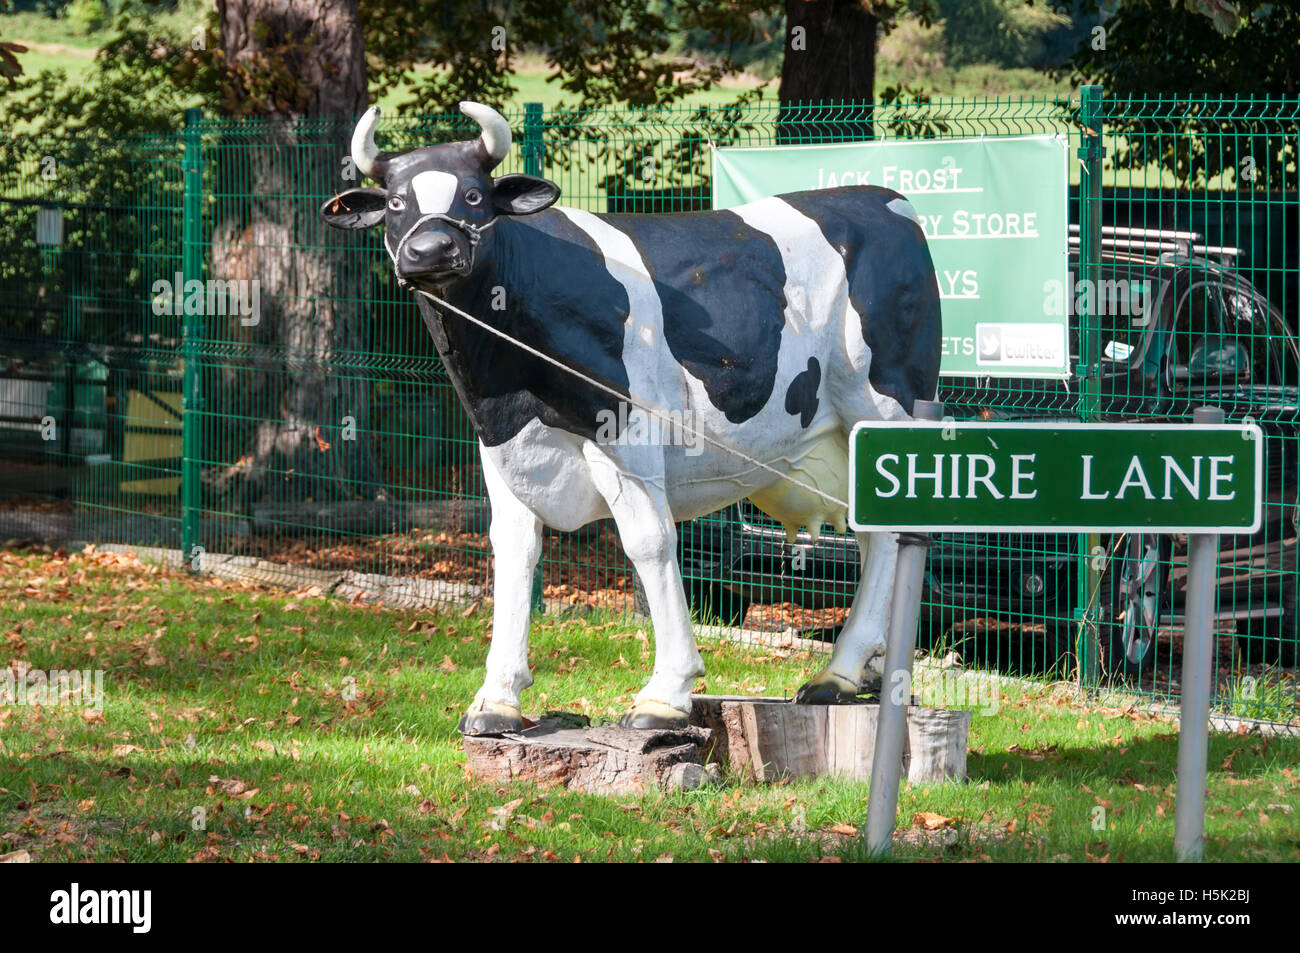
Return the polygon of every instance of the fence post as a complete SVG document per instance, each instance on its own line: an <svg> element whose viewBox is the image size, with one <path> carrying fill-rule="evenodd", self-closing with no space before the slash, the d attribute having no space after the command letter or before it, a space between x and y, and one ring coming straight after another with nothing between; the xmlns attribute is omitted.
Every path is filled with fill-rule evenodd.
<svg viewBox="0 0 1300 953"><path fill-rule="evenodd" d="M1103 157L1101 108L1103 89L1097 85L1081 86L1079 120L1082 140L1077 154L1081 164L1079 226L1080 241L1078 277L1090 282L1089 288L1097 289L1100 270L1101 226L1101 182ZM1100 535L1082 533L1079 537L1077 636L1076 648L1079 661L1079 681L1081 689L1091 691L1098 683L1098 661L1099 573L1094 567L1094 554L1100 549ZM1095 295L1085 295L1082 305L1078 308L1080 357L1074 373L1080 382L1078 412L1082 423L1098 419L1100 399L1100 326L1093 311Z"/></svg>
<svg viewBox="0 0 1300 953"><path fill-rule="evenodd" d="M542 104L537 102L525 102L524 135L521 150L525 174L538 176L542 174L544 154ZM545 557L544 549L539 557L534 573L530 598L531 610L536 613L544 610L544 585L542 568Z"/></svg>
<svg viewBox="0 0 1300 953"><path fill-rule="evenodd" d="M201 489L200 478L201 432L199 378L197 346L202 330L202 314L189 314L189 309L184 309L182 335L183 376L181 490L181 563L192 571L202 568L199 558L201 515ZM184 134L182 252L181 273L185 282L202 277L202 202L201 109L186 109Z"/></svg>
<svg viewBox="0 0 1300 953"><path fill-rule="evenodd" d="M64 381L63 420L60 424L61 428L58 432L61 456L57 465L66 467L72 465L72 435L76 420L76 384L77 362L74 356L75 352L72 347L64 351Z"/></svg>
<svg viewBox="0 0 1300 953"><path fill-rule="evenodd" d="M543 122L543 104L536 102L525 103L524 138L521 150L525 174L537 176L541 176L544 163Z"/></svg>
<svg viewBox="0 0 1300 953"><path fill-rule="evenodd" d="M928 536L902 532L893 585L884 674L872 762L866 829L867 847L872 854L883 857L891 851L907 729L906 718L912 695L912 667L917 637L918 619L928 548ZM944 406L939 402L916 400L913 410L913 419L936 421L943 418Z"/></svg>
<svg viewBox="0 0 1300 953"><path fill-rule="evenodd" d="M1213 633L1219 540L1217 534L1193 533L1188 538L1188 576L1185 615L1174 842L1176 858L1180 861L1201 861L1203 854L1209 711L1211 688ZM1193 412L1194 424L1223 424L1225 415L1221 408L1200 407Z"/></svg>

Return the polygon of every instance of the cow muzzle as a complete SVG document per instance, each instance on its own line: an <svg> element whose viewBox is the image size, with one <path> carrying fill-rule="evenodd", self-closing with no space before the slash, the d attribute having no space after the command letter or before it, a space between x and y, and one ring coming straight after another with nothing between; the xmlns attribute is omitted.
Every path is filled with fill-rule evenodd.
<svg viewBox="0 0 1300 953"><path fill-rule="evenodd" d="M399 278L410 281L426 278L438 280L464 276L472 266L472 253L469 243L442 229L429 229L411 234L402 241L395 257L395 268Z"/></svg>

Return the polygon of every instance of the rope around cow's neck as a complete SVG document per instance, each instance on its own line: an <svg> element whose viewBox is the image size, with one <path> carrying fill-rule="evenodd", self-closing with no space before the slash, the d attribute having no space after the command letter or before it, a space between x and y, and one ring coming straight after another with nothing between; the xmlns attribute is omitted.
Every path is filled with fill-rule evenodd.
<svg viewBox="0 0 1300 953"><path fill-rule="evenodd" d="M690 427L682 420L679 424L671 419L670 412L649 401L629 393L624 393L568 365L461 309L435 294L416 287L416 291L432 301L536 357L602 391L653 415L662 422L667 422L726 452L847 510L848 503L811 485L791 476L768 464L759 460L727 441L708 432Z"/></svg>

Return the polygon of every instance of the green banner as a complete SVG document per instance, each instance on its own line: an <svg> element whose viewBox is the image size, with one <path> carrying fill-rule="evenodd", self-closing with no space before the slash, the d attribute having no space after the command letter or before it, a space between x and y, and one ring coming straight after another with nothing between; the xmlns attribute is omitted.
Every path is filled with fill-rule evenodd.
<svg viewBox="0 0 1300 953"><path fill-rule="evenodd" d="M978 422L862 422L851 434L850 485L850 525L857 531L975 532L980 531L1070 532L1154 531L1248 533L1259 529L1262 511L1262 432L1256 424L1186 425Z"/></svg>
<svg viewBox="0 0 1300 953"><path fill-rule="evenodd" d="M1067 140L1056 135L922 141L892 141L780 147L726 147L713 150L713 206L720 210L782 193L850 185L879 185L902 193L916 209L931 250L943 304L944 350L941 371L946 376L1069 377L1067 317L1059 302L1069 296Z"/></svg>

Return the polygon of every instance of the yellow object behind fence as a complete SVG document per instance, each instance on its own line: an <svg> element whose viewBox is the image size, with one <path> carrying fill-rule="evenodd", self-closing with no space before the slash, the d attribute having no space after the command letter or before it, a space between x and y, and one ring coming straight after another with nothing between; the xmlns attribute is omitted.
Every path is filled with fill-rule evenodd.
<svg viewBox="0 0 1300 953"><path fill-rule="evenodd" d="M178 460L182 454L182 393L176 392L142 391L128 391L124 440L123 463ZM177 474L125 481L121 485L122 492L158 495L177 495L181 477Z"/></svg>

